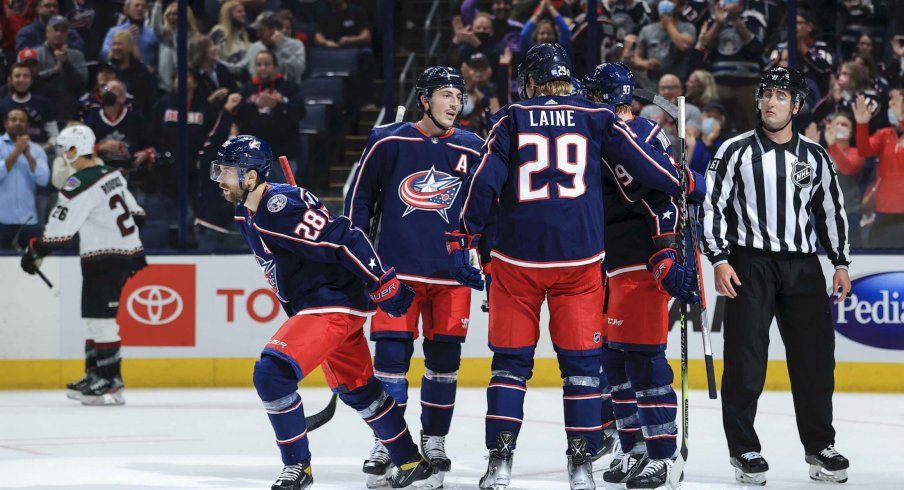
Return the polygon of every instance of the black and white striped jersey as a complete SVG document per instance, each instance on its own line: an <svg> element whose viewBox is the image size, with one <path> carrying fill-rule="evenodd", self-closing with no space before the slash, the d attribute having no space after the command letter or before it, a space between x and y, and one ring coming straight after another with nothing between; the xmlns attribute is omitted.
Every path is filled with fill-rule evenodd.
<svg viewBox="0 0 904 490"><path fill-rule="evenodd" d="M733 246L741 246L775 252L816 253L818 239L835 267L849 265L849 236L842 195L837 176L837 168L827 153L818 143L795 133L787 144L779 145L768 139L760 127L730 139L723 143L710 163L706 176L707 193L704 205L704 251L714 266L726 261Z"/></svg>

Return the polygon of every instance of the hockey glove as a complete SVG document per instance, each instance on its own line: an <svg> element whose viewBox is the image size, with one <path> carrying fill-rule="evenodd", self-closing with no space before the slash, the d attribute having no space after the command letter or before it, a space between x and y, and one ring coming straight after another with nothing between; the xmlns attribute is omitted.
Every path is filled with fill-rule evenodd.
<svg viewBox="0 0 904 490"><path fill-rule="evenodd" d="M653 275L658 284L672 296L688 304L695 304L700 301L695 273L692 269L678 263L676 250L669 248L664 248L650 257L649 261Z"/></svg>
<svg viewBox="0 0 904 490"><path fill-rule="evenodd" d="M459 283L474 289L480 290L484 290L484 281L479 269L475 266L477 253L476 248L481 235L470 235L458 232L446 232L446 247L450 257L449 270L450 275ZM473 263L472 256L474 257Z"/></svg>
<svg viewBox="0 0 904 490"><path fill-rule="evenodd" d="M683 166L676 164L676 171L684 174L685 186L684 192L686 192L688 201L694 204L701 204L705 198L706 190L705 181L705 177L693 170L688 166Z"/></svg>
<svg viewBox="0 0 904 490"><path fill-rule="evenodd" d="M20 265L23 271L33 276L39 269L43 259L43 256L36 251L34 245L36 238L32 238L27 247L21 259Z"/></svg>
<svg viewBox="0 0 904 490"><path fill-rule="evenodd" d="M414 292L411 287L399 281L396 276L395 269L392 268L383 274L379 281L369 288L368 292L370 298L373 302L377 303L378 307L388 314L393 317L399 317L404 315L409 308L414 298Z"/></svg>

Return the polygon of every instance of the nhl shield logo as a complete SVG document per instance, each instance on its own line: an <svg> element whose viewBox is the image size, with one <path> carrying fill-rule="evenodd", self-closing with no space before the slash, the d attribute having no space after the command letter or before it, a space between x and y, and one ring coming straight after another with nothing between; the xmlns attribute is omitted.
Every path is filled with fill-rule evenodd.
<svg viewBox="0 0 904 490"><path fill-rule="evenodd" d="M599 343L601 339L601 333L599 332L594 332L593 337L593 343Z"/></svg>
<svg viewBox="0 0 904 490"><path fill-rule="evenodd" d="M806 188L812 186L812 170L810 166L807 162L802 162L796 159L791 166L791 173L793 184L799 188Z"/></svg>
<svg viewBox="0 0 904 490"><path fill-rule="evenodd" d="M407 206L402 216L406 216L416 210L435 211L449 224L449 220L447 211L453 204L460 190L462 183L460 178L435 170L434 166L428 171L416 172L403 179L399 186L399 197Z"/></svg>

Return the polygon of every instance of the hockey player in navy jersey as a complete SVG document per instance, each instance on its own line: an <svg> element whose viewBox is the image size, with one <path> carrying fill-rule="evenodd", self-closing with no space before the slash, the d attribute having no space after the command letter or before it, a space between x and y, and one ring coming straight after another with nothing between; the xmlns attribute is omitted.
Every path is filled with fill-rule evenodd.
<svg viewBox="0 0 904 490"><path fill-rule="evenodd" d="M513 452L523 417L523 400L532 371L534 350L539 337L539 312L544 299L548 299L551 335L562 375L569 477L572 489L595 488L591 472L591 459L599 447L601 425L601 397L599 385L603 293L600 263L603 257L602 161L617 163L646 186L679 195L678 171L669 157L634 137L630 128L616 116L613 107L592 103L581 97L568 95L572 90L570 62L560 45L538 44L527 53L517 75L522 102L510 104L497 113L483 159L471 180L463 209L461 231L447 236L452 276L464 284L480 289L484 286L479 271L468 258L490 219L496 219L496 237L492 252L493 272L490 295L489 344L494 353L486 419L486 444L490 452L488 470L480 482L480 488L503 488L509 484ZM491 212L497 202L498 213Z"/></svg>
<svg viewBox="0 0 904 490"><path fill-rule="evenodd" d="M410 435L401 410L374 376L369 349L362 330L366 317L372 315L373 309L368 299L390 315L404 315L414 295L409 287L399 282L393 269L386 270L366 235L343 216L333 216L314 195L302 188L267 182L273 158L268 143L252 136L238 136L223 143L211 168L211 178L219 183L227 200L237 204L235 219L265 276L289 317L267 344L255 366L253 380L276 435L276 440L285 466L272 488L298 490L309 487L313 482L302 399L296 391L298 382L319 366L323 368L328 384L346 404L355 409L386 446L393 462L398 468L390 482L392 488L403 488L416 482L428 489L439 485L429 464L422 459Z"/></svg>
<svg viewBox="0 0 904 490"><path fill-rule="evenodd" d="M690 303L697 302L693 271L677 262L678 235L677 228L681 214L677 199L669 194L642 187L628 170L607 164L603 190L606 236L619 238L607 241L605 261L607 298L603 324L605 344L601 356L605 380L601 381L611 394L621 447L602 478L609 483L625 483L628 488L657 488L667 482L676 448L677 397L671 386L673 374L664 354L668 330L668 303L671 295ZM615 106L617 115L626 122L640 140L646 141L659 150L671 154L671 145L666 135L655 122L633 115L631 108L635 77L628 67L621 64L601 64L583 79L586 95L590 100ZM695 190L697 199L703 196L701 183ZM658 270L664 271L654 275L650 270Z"/></svg>
<svg viewBox="0 0 904 490"><path fill-rule="evenodd" d="M442 239L445 232L457 230L463 193L462 188L470 170L478 164L483 140L473 133L453 128L467 97L464 81L458 70L445 67L429 67L417 78L416 91L424 116L416 123L397 123L375 128L371 133L351 188L346 197L345 212L354 225L370 234L379 230L378 251L380 256L395 266L398 278L415 289L415 300L406 315L394 318L379 310L371 321L370 339L375 342L374 368L385 389L403 409L406 405L408 384L406 376L418 334L418 321L422 322L426 371L421 383L421 451L441 477L450 470L451 462L444 449L445 437L449 431L454 406L462 343L466 337L470 308L470 288L458 284L448 273L448 257ZM386 449L378 438L363 467L370 488L382 486L391 469Z"/></svg>

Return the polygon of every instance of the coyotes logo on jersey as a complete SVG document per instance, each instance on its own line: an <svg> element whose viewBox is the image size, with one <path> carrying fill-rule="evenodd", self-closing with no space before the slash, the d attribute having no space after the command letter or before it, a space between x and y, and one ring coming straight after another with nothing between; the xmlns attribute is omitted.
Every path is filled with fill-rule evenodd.
<svg viewBox="0 0 904 490"><path fill-rule="evenodd" d="M406 216L416 210L435 211L449 224L449 220L447 211L453 204L460 191L462 183L460 178L440 171L436 171L434 166L430 170L417 172L403 179L399 186L399 197L407 206L402 216Z"/></svg>

